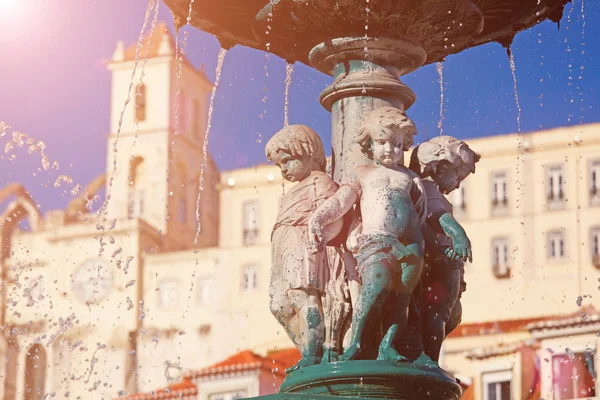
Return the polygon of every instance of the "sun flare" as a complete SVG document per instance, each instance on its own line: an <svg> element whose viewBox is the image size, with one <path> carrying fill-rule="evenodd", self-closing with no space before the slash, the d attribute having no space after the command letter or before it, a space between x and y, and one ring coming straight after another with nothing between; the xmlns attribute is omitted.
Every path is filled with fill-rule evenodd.
<svg viewBox="0 0 600 400"><path fill-rule="evenodd" d="M0 0L0 16L12 14L17 8L17 7L20 2L19 0Z"/></svg>

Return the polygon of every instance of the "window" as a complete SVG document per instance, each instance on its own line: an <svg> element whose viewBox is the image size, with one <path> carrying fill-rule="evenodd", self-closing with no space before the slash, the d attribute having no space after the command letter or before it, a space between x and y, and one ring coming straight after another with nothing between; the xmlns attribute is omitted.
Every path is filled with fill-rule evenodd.
<svg viewBox="0 0 600 400"><path fill-rule="evenodd" d="M200 129L200 121L201 115L200 104L199 102L196 98L193 102L193 125L192 129L193 129L192 135L196 138L199 139L201 135Z"/></svg>
<svg viewBox="0 0 600 400"><path fill-rule="evenodd" d="M177 304L177 283L172 280L168 280L160 282L158 289L159 293L158 304L159 308L167 309L168 308L174 308Z"/></svg>
<svg viewBox="0 0 600 400"><path fill-rule="evenodd" d="M593 160L590 164L590 182L589 186L591 203L594 205L600 205L600 160Z"/></svg>
<svg viewBox="0 0 600 400"><path fill-rule="evenodd" d="M140 216L144 214L144 204L145 190L137 190L133 189L129 191L128 200L128 218L133 219Z"/></svg>
<svg viewBox="0 0 600 400"><path fill-rule="evenodd" d="M562 400L579 399L595 397L595 383L594 378L595 374L594 367L594 356L588 352L573 353L569 352L568 354L556 355L552 357L552 379L553 387L556 398Z"/></svg>
<svg viewBox="0 0 600 400"><path fill-rule="evenodd" d="M3 358L3 362L5 362L4 379L4 400L15 400L16 396L16 388L18 379L19 367L19 347L15 339L9 339L7 345Z"/></svg>
<svg viewBox="0 0 600 400"><path fill-rule="evenodd" d="M501 371L503 372L484 373L482 378L483 384L483 400L512 400L511 391L512 371Z"/></svg>
<svg viewBox="0 0 600 400"><path fill-rule="evenodd" d="M45 290L44 279L43 275L38 275L40 276L26 278L27 286L25 290L25 294L28 300L26 307L30 307L34 305L38 302L44 299Z"/></svg>
<svg viewBox="0 0 600 400"><path fill-rule="evenodd" d="M24 382L24 390L23 400L41 400L45 394L45 382L47 362L46 361L46 352L42 344L37 343L30 347L27 351L25 358L25 366L24 373L25 377Z"/></svg>
<svg viewBox="0 0 600 400"><path fill-rule="evenodd" d="M548 232L547 244L548 258L555 260L561 259L565 257L565 238L564 232Z"/></svg>
<svg viewBox="0 0 600 400"><path fill-rule="evenodd" d="M254 266L247 266L243 268L242 285L242 291L252 291L256 289L258 285L257 268Z"/></svg>
<svg viewBox="0 0 600 400"><path fill-rule="evenodd" d="M492 267L494 275L498 278L506 278L510 276L510 268L508 260L508 238L498 238L493 240L492 245Z"/></svg>
<svg viewBox="0 0 600 400"><path fill-rule="evenodd" d="M131 159L129 167L129 182L128 205L128 218L131 219L143 215L144 211L145 190L144 190L146 182L146 164L143 158L139 156L136 156Z"/></svg>
<svg viewBox="0 0 600 400"><path fill-rule="evenodd" d="M181 224L185 224L187 219L187 210L185 198L181 197L180 196L178 203L178 220Z"/></svg>
<svg viewBox="0 0 600 400"><path fill-rule="evenodd" d="M505 209L508 203L507 182L507 176L505 172L498 172L492 174L492 205L493 209Z"/></svg>
<svg viewBox="0 0 600 400"><path fill-rule="evenodd" d="M135 117L137 121L145 121L146 117L146 87L143 83L136 86L135 109Z"/></svg>
<svg viewBox="0 0 600 400"><path fill-rule="evenodd" d="M209 400L235 400L245 398L247 394L246 395L246 390L236 390L238 391L225 392L221 393L211 394L208 396Z"/></svg>
<svg viewBox="0 0 600 400"><path fill-rule="evenodd" d="M547 197L549 202L554 203L562 203L565 197L564 192L564 183L563 166L553 166L548 169L547 176Z"/></svg>
<svg viewBox="0 0 600 400"><path fill-rule="evenodd" d="M201 278L198 282L198 304L203 305L209 305L212 301L214 286L214 280L211 278Z"/></svg>
<svg viewBox="0 0 600 400"><path fill-rule="evenodd" d="M593 265L600 269L600 227L596 227L591 230L590 241L591 253Z"/></svg>
<svg viewBox="0 0 600 400"><path fill-rule="evenodd" d="M259 204L257 200L253 200L244 202L243 207L243 222L244 226L243 233L243 241L245 245L252 245L257 243L259 234L258 213Z"/></svg>
<svg viewBox="0 0 600 400"><path fill-rule="evenodd" d="M453 211L458 212L465 211L467 206L466 203L466 189L464 183L462 183L460 188L456 189L452 192L450 196L450 200L453 206Z"/></svg>

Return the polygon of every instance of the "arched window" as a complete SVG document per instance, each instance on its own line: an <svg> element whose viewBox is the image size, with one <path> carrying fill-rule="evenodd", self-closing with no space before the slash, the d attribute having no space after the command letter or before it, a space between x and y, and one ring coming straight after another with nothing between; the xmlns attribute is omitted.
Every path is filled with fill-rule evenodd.
<svg viewBox="0 0 600 400"><path fill-rule="evenodd" d="M135 105L135 115L137 121L145 121L146 117L146 87L143 83L136 86Z"/></svg>
<svg viewBox="0 0 600 400"><path fill-rule="evenodd" d="M41 344L38 343L31 346L27 352L25 362L25 377L24 381L25 383L23 400L40 400L43 398L45 390L45 381L47 365L46 358L46 352L44 348Z"/></svg>
<svg viewBox="0 0 600 400"><path fill-rule="evenodd" d="M18 369L18 365L19 347L16 341L9 339L7 349L6 355L2 361L5 362L4 377L4 400L15 400L16 396L16 388Z"/></svg>
<svg viewBox="0 0 600 400"><path fill-rule="evenodd" d="M144 212L146 169L145 161L142 157L136 156L130 161L129 176L128 210L128 217L131 219L141 216Z"/></svg>

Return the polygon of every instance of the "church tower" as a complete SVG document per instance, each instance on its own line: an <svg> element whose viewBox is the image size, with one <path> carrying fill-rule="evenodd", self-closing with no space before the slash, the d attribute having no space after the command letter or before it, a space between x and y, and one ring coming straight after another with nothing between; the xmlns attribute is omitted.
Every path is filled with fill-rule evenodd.
<svg viewBox="0 0 600 400"><path fill-rule="evenodd" d="M110 131L108 142L106 180L106 192L108 199L107 218L111 220L142 219L164 236L164 250L213 246L218 242L218 215L219 203L216 185L219 181L219 173L212 159L208 154L204 174L204 190L201 195L200 214L201 231L197 244L193 244L197 228L196 205L200 175L204 156L202 150L207 122L208 101L212 85L202 70L197 69L184 57L181 63L177 61L175 40L164 23L160 22L152 34L148 33L138 49L137 42L126 48L122 42L118 43L108 67L112 74ZM136 52L138 57L136 68Z"/></svg>

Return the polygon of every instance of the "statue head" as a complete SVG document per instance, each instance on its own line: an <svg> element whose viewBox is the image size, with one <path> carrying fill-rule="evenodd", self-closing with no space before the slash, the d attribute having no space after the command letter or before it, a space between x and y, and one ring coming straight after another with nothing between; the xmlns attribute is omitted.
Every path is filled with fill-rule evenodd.
<svg viewBox="0 0 600 400"><path fill-rule="evenodd" d="M399 109L385 105L370 112L365 119L362 125L357 138L357 142L361 147L363 153L373 160L387 167L402 164L403 160L403 152L408 150L414 142L414 137L417 132L415 124L408 118L404 112Z"/></svg>
<svg viewBox="0 0 600 400"><path fill-rule="evenodd" d="M281 169L282 176L287 180L293 182L302 180L309 176L312 171L319 171L324 172L326 168L326 160L324 148L321 140L317 133L306 125L289 125L277 132L267 143L265 149L267 159L271 161Z"/></svg>
<svg viewBox="0 0 600 400"><path fill-rule="evenodd" d="M480 159L480 155L469 148L465 142L450 136L439 136L433 138L428 141L417 146L413 151L411 155L410 168L422 178L426 178L431 177L433 181L437 184L442 193L447 194L459 187L461 182L470 174L475 172L475 165Z"/></svg>

